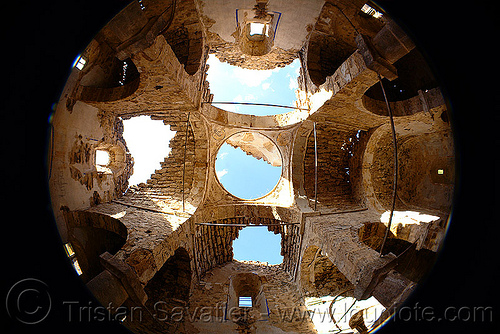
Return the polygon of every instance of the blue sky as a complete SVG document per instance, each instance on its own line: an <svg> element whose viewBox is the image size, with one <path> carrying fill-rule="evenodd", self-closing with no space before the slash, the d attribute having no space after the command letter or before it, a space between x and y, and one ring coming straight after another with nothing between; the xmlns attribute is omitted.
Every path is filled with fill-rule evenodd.
<svg viewBox="0 0 500 334"><path fill-rule="evenodd" d="M289 65L283 68L276 68L272 70L267 70L261 71L244 69L221 62L212 54L208 58L209 69L207 73L207 79L210 84L210 90L214 97L213 102L243 102L266 103L290 106L294 106L293 104L296 99L295 91L298 87L297 78L300 68L300 62L297 58ZM270 107L235 105L220 105L214 104L215 106L225 110L244 114L263 115L274 115L289 112L290 109Z"/></svg>
<svg viewBox="0 0 500 334"><path fill-rule="evenodd" d="M233 241L233 249L234 259L242 261L243 260L247 261L252 260L252 261L269 262L269 264L277 264L282 263L283 258L280 254L281 250L280 242L281 238L280 234L275 235L274 233L268 231L266 227L247 227L242 229L239 233L239 237Z"/></svg>
<svg viewBox="0 0 500 334"><path fill-rule="evenodd" d="M258 160L252 156L248 155L239 148L235 148L225 143L219 148L215 165L217 176L219 180L227 191L238 197L245 199L254 199L265 195L271 191L280 179L281 173L281 167L275 167L266 162L262 159Z"/></svg>
<svg viewBox="0 0 500 334"><path fill-rule="evenodd" d="M281 173L281 167L275 167L261 159L259 160L250 155L248 155L239 148L235 148L225 143L224 143L219 150L215 164L217 176L219 180L226 189L234 195L246 199L254 199L265 195L271 191L280 179ZM264 262L269 262L269 264L278 264L282 262L282 257L280 254L281 244L281 236L268 231L266 227L248 227L240 231L239 237L233 241L233 246L234 258L237 260L248 260Z"/></svg>
<svg viewBox="0 0 500 334"><path fill-rule="evenodd" d="M160 164L168 155L170 151L169 142L175 136L175 131L171 131L169 126L164 124L162 120L153 120L148 116L138 116L123 120L124 128L123 136L127 144L127 146L134 160L133 173L129 179L129 185L135 185L147 181L155 170L161 168Z"/></svg>
<svg viewBox="0 0 500 334"><path fill-rule="evenodd" d="M219 62L215 55L210 55L208 61L210 67L207 73L207 78L215 102L243 102L264 103L293 106L296 99L295 91L298 87L297 78L300 68L300 63L298 59L288 66L271 70L260 71L244 69L224 63ZM218 153L216 163L216 170L220 181L227 190L240 198L251 199L260 197L271 191L279 180L281 173L281 167L274 167L262 160L258 160L246 154L240 149L236 149L224 143ZM283 259L280 254L281 246L281 236L268 231L266 227L248 227L240 231L239 237L233 243L234 258L238 260L251 260L276 264L281 263ZM228 111L261 116L279 114L289 112L290 109L270 107L235 105L213 105Z"/></svg>
<svg viewBox="0 0 500 334"><path fill-rule="evenodd" d="M296 99L295 91L298 87L297 78L300 68L300 63L298 59L286 67L262 71L244 69L219 62L215 55L210 55L208 61L210 67L207 74L211 92L214 96L214 101L231 102L245 102L264 103L293 106ZM247 199L254 199L265 195L273 189L281 176L281 167L274 167L262 160L258 160L240 150L224 143L218 153L216 164L216 170L220 181L227 190L236 196ZM146 181L169 153L169 141L176 134L160 121L153 121L147 115L124 120L124 138L134 159L134 172L129 181L130 186ZM280 253L280 235L275 235L266 228L250 227L242 230L238 239L233 242L235 258L239 260L253 260L275 264L283 262ZM262 116L279 114L289 112L290 109L270 107L234 105L214 105L222 109L238 113Z"/></svg>

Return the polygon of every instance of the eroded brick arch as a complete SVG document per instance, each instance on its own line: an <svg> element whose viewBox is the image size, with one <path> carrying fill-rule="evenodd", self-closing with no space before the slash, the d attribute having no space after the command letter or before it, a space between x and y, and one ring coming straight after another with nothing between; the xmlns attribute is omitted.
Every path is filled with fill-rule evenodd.
<svg viewBox="0 0 500 334"><path fill-rule="evenodd" d="M232 224L257 225L267 226L268 230L276 234L281 234L281 254L284 256L283 261L283 269L293 276L297 260L300 250L300 240L301 238L299 225L289 225L287 222L272 218L252 217L241 216L221 219L209 222L216 225L198 225L196 229L195 247L195 251L197 255L197 264L199 273L201 274L210 270L215 266L229 262L233 260L233 253L232 244L235 239L238 238L239 232L245 226L231 226ZM282 224L280 227L276 224Z"/></svg>

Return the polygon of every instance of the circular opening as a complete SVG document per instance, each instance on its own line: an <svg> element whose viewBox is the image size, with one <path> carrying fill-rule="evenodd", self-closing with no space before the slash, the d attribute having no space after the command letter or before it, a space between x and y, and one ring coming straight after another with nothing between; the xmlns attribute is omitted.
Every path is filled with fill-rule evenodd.
<svg viewBox="0 0 500 334"><path fill-rule="evenodd" d="M233 135L227 139L221 146L218 151L215 165L217 179L228 192L237 197L244 199L256 199L264 196L271 192L279 181L281 174L282 159L277 146L269 139L262 134L250 132L242 132Z"/></svg>

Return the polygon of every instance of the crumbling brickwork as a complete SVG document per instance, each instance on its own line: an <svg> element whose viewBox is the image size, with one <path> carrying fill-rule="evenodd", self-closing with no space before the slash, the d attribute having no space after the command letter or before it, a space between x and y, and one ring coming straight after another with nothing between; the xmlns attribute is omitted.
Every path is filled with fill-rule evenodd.
<svg viewBox="0 0 500 334"><path fill-rule="evenodd" d="M269 53L262 56L245 55L238 45L234 15L242 3L234 0L145 1L133 1L99 33L82 54L87 65L73 70L54 113L50 158L50 183L53 208L63 241L71 243L81 264L83 280L101 302L148 308L143 322L124 321L130 329L143 333L173 332L312 333L316 331L305 310L304 296L350 295L360 301L373 296L386 307L399 306L431 266L444 237L452 199L454 179L454 148L445 99L426 73L415 74L418 80L409 80L409 69L423 61L414 50L414 42L384 13L381 19L359 12L365 1L288 1L287 5L259 0L257 7L284 14ZM299 56L301 65L296 105L305 108L274 116L241 115L210 106L212 99L206 77L208 53L238 67L263 70L286 66ZM230 143L283 169L280 180L272 192L255 200L243 200L228 193L216 179L215 162L219 146L236 133L244 133L249 144ZM133 160L123 136L123 120L144 114L169 126L175 135L169 144L171 151L146 182L129 188L128 180L133 170ZM378 256L387 227L382 215L390 208L393 175L392 138L386 106L377 89L382 81L397 80L401 84L411 82L411 92L391 98L399 155L397 210L418 210L414 224L394 219L385 246L386 256ZM246 225L261 225L281 237L281 265L234 261L232 243ZM233 315L224 308L237 297L232 278L245 277L246 290L265 300L269 313L262 312L262 299L258 300L259 309L238 307ZM169 315L175 307L185 312L179 322L171 319L160 324L153 314L158 301ZM315 185L314 123L317 131L318 177L317 205L314 209ZM110 163L106 166L96 166L96 150L109 152ZM259 135L270 139L269 156L263 154L266 142L254 139ZM418 213L438 216L427 222Z"/></svg>
<svg viewBox="0 0 500 334"><path fill-rule="evenodd" d="M220 226L198 225L196 235L196 249L198 264L197 264L199 273L204 273L217 265L223 264L233 259L232 243L238 236L240 230L245 226ZM236 217L209 222L212 224L228 224L259 225L268 226L268 230L276 234L281 234L281 255L283 255L283 269L293 276L299 253L300 240L299 227L296 225L288 225L278 226L275 224L288 224L285 222L270 218L264 218L256 217L252 218L244 217Z"/></svg>
<svg viewBox="0 0 500 334"><path fill-rule="evenodd" d="M217 265L223 264L232 260L233 256L233 251L231 246L233 241L238 237L238 233L241 227L221 226L198 226L196 234L196 243L198 266L198 270L200 273L204 273ZM230 219L229 222L239 222L241 219Z"/></svg>
<svg viewBox="0 0 500 334"><path fill-rule="evenodd" d="M126 195L120 198L120 202L171 212L176 211L182 211L183 191L186 200L188 198L193 182L195 159L195 141L190 125L187 129L187 142L186 139L186 123L178 122L170 125L170 131L176 131L175 135L170 141L169 146L171 150L169 154L161 164L161 169L155 171L147 181L129 190Z"/></svg>
<svg viewBox="0 0 500 334"><path fill-rule="evenodd" d="M309 246L301 258L301 276L300 283L306 297L310 297L335 296L339 294L343 296L353 295L354 286L336 267L323 253L320 247L314 246Z"/></svg>

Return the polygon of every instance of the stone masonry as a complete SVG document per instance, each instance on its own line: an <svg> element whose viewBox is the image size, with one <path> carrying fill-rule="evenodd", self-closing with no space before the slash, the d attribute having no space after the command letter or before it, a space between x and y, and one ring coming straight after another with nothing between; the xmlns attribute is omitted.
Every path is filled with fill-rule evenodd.
<svg viewBox="0 0 500 334"><path fill-rule="evenodd" d="M63 243L71 245L80 266L82 281L103 305L124 306L129 311L122 323L135 333L313 333L318 332L306 311L307 298L351 297L358 301L374 297L385 311L377 321L381 323L399 307L431 268L444 239L450 212L455 179L453 136L445 97L422 56L406 33L380 8L381 18L361 10L366 1L330 0L325 1L145 0L131 2L98 33L81 55L86 64L72 70L56 108L52 123L49 181L53 212ZM301 62L295 105L302 107L283 114L266 116L236 114L210 105L213 98L207 76L209 53L233 65L249 69L271 69L288 65L296 58ZM281 169L281 179L270 193L255 200L243 200L227 192L216 177L215 162L219 146L226 142ZM175 135L169 144L171 150L147 181L131 188L128 183L135 162L123 137L123 120L144 115L168 125ZM267 226L267 230L281 237L282 264L236 261L233 256L233 242L247 225ZM256 10L264 17L281 18L272 39L265 37L269 53L259 56L249 54L239 43L237 14ZM398 158L396 205L390 231L386 217L391 210L394 171L392 130L380 84L390 91L389 104L393 111ZM364 319L359 314L346 319L353 327L364 328ZM108 152L109 164L96 165L97 150ZM132 321L133 309L144 311L142 321ZM252 307L239 306L239 297L251 298ZM412 66L423 67L420 74L412 73ZM399 94L397 87L404 87L407 92ZM380 255L385 234L389 236Z"/></svg>

